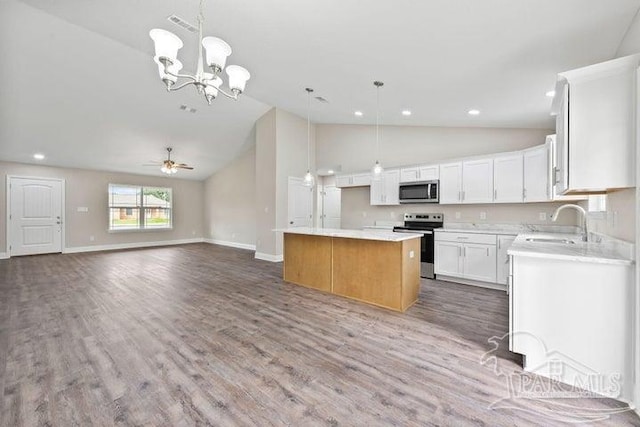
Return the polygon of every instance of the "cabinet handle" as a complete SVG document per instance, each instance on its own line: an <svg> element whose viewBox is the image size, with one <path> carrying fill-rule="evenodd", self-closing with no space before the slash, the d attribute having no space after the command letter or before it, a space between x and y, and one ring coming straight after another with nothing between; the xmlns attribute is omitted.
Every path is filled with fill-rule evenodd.
<svg viewBox="0 0 640 427"><path fill-rule="evenodd" d="M498 249L501 249L501 240L498 240Z"/></svg>
<svg viewBox="0 0 640 427"><path fill-rule="evenodd" d="M464 201L465 197L465 191L462 191L462 201Z"/></svg>
<svg viewBox="0 0 640 427"><path fill-rule="evenodd" d="M462 201L461 191L459 191L458 194L458 200L461 201Z"/></svg>
<svg viewBox="0 0 640 427"><path fill-rule="evenodd" d="M494 200L497 200L497 191L498 190L494 189Z"/></svg>
<svg viewBox="0 0 640 427"><path fill-rule="evenodd" d="M461 257L462 255L462 247L458 247L458 256Z"/></svg>
<svg viewBox="0 0 640 427"><path fill-rule="evenodd" d="M486 255L488 258L489 254L489 249L487 246L486 251Z"/></svg>
<svg viewBox="0 0 640 427"><path fill-rule="evenodd" d="M554 184L560 183L559 182L559 178L558 176L560 172L560 170L558 167L554 167L553 170L553 180Z"/></svg>

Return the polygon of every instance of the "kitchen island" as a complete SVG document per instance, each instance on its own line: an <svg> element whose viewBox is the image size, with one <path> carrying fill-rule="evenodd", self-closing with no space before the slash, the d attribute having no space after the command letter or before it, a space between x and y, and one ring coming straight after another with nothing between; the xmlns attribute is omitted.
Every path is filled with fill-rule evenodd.
<svg viewBox="0 0 640 427"><path fill-rule="evenodd" d="M420 234L395 233L390 231L371 230L318 229L302 227L276 230L284 233L284 280L299 285L320 290L382 307L403 312L417 301L420 282Z"/></svg>

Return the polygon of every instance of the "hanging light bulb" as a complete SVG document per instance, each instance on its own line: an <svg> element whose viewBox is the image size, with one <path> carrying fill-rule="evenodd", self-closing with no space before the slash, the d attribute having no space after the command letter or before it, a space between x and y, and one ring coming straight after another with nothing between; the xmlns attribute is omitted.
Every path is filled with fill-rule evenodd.
<svg viewBox="0 0 640 427"><path fill-rule="evenodd" d="M374 81L374 85L376 88L377 105L376 110L376 161L374 165L371 170L372 172L372 180L377 181L381 180L384 170L379 160L380 151L379 146L380 146L379 137L379 89L385 83L378 81Z"/></svg>
<svg viewBox="0 0 640 427"><path fill-rule="evenodd" d="M303 180L303 184L308 187L313 187L315 183L315 179L313 175L310 171L310 108L311 94L314 90L310 88L306 88L308 95L308 100L307 123L307 150L308 158L307 164L308 168Z"/></svg>

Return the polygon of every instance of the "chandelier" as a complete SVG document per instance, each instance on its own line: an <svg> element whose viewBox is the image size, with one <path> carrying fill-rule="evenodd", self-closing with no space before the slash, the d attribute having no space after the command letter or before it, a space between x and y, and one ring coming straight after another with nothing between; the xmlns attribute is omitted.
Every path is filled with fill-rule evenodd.
<svg viewBox="0 0 640 427"><path fill-rule="evenodd" d="M204 0L200 0L198 20L199 41L201 45L198 50L198 61L195 75L189 74L179 74L183 64L177 59L178 50L184 46L182 40L171 32L161 29L152 29L149 34L155 45L155 55L154 60L158 66L159 76L166 86L167 91L175 91L190 85L194 85L198 92L204 95L208 105L221 93L227 97L236 100L244 90L251 74L244 68L237 65L230 65L225 69L226 61L232 50L229 44L217 37L202 37L202 29L204 20L203 9ZM223 81L221 77L223 70L227 72L230 94L221 88ZM206 65L210 72L205 72L203 57L203 47L206 52ZM179 79L186 80L175 86Z"/></svg>

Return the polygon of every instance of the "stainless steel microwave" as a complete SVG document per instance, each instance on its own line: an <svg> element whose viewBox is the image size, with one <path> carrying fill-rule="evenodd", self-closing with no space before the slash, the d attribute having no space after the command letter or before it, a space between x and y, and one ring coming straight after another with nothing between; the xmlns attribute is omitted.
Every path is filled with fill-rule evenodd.
<svg viewBox="0 0 640 427"><path fill-rule="evenodd" d="M406 183L401 183L399 186L399 201L401 204L416 203L439 203L439 180L433 180L429 181Z"/></svg>

